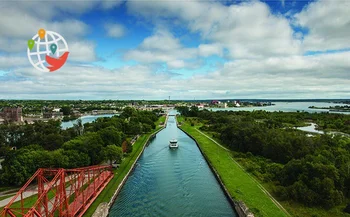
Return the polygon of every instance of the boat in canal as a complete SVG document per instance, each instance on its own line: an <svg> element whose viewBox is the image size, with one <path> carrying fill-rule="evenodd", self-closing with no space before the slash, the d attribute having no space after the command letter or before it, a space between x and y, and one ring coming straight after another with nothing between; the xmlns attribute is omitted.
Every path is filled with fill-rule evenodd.
<svg viewBox="0 0 350 217"><path fill-rule="evenodd" d="M169 141L169 148L172 149L178 148L179 144L178 146L178 141L175 139L173 139Z"/></svg>
<svg viewBox="0 0 350 217"><path fill-rule="evenodd" d="M168 116L168 123L164 129L157 133L157 135L144 150L141 156L137 161L137 166L132 171L118 194L109 211L109 216L114 217L124 216L131 217L147 216L168 217L192 216L211 217L238 217L225 194L194 140L176 126L175 116ZM182 146L175 149L171 149L166 145L170 145L170 141L176 139L178 144Z"/></svg>

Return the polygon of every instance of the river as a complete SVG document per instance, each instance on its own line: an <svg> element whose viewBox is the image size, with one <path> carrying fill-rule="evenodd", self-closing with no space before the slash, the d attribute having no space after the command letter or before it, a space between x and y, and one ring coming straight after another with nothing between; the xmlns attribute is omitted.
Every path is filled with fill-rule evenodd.
<svg viewBox="0 0 350 217"><path fill-rule="evenodd" d="M333 107L338 105L339 106L343 106L347 104L330 103L326 102L271 102L276 105L260 107L243 107L221 108L212 108L211 110L215 111L222 110L243 111L263 110L272 112L277 111L289 112L304 111L312 113L321 112L337 113L346 114L350 114L350 112L341 112L329 111L329 109L321 109L309 108L310 106L321 107L328 107L332 106Z"/></svg>
<svg viewBox="0 0 350 217"><path fill-rule="evenodd" d="M236 216L235 212L231 206L224 193L198 148L194 141L183 132L177 128L174 116L170 116L166 128L158 133L155 139L145 148L144 152L138 161L134 170L126 182L118 196L110 211L110 216L125 216L129 217L138 216L196 216L207 217L218 216L222 217L227 216ZM177 139L179 143L179 148L175 150L169 150L168 145L170 139Z"/></svg>

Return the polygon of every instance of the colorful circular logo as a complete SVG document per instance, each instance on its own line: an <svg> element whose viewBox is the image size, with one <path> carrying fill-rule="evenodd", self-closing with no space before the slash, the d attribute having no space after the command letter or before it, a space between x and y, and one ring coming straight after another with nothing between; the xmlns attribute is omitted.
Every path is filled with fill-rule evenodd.
<svg viewBox="0 0 350 217"><path fill-rule="evenodd" d="M33 67L43 72L52 72L57 70L62 67L65 63L68 57L69 52L67 43L65 39L59 34L55 32L51 31L47 31L43 29L40 29L37 34L32 37L32 39L28 40L28 44L27 55L29 60Z"/></svg>

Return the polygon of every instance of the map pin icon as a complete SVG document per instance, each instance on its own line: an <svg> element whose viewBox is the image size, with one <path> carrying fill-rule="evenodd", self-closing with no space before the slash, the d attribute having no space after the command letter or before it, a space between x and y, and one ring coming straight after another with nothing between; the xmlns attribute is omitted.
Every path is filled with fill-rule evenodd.
<svg viewBox="0 0 350 217"><path fill-rule="evenodd" d="M41 39L44 39L46 32L44 29L39 29L38 34Z"/></svg>
<svg viewBox="0 0 350 217"><path fill-rule="evenodd" d="M55 44L51 44L50 47L51 52L52 52L54 55L57 49L57 45Z"/></svg>
<svg viewBox="0 0 350 217"><path fill-rule="evenodd" d="M31 40L28 40L28 47L31 51L34 46L35 42L33 39L29 39Z"/></svg>

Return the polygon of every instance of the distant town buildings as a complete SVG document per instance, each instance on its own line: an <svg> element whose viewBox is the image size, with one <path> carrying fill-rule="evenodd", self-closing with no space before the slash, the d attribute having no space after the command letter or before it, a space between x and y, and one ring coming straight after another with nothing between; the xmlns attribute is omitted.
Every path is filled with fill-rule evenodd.
<svg viewBox="0 0 350 217"><path fill-rule="evenodd" d="M63 112L60 112L60 108L50 108L44 107L42 111L42 117L48 119L59 119L63 117Z"/></svg>
<svg viewBox="0 0 350 217"><path fill-rule="evenodd" d="M63 116L63 112L51 111L47 111L49 112L43 112L43 118L56 119L62 118Z"/></svg>
<svg viewBox="0 0 350 217"><path fill-rule="evenodd" d="M211 105L216 107L223 108L227 108L227 104L225 101L224 103L220 101L216 100L212 100L211 103Z"/></svg>
<svg viewBox="0 0 350 217"><path fill-rule="evenodd" d="M2 113L1 111L0 115L4 121L5 122L23 122L22 112L22 108L20 107L4 107Z"/></svg>
<svg viewBox="0 0 350 217"><path fill-rule="evenodd" d="M132 106L135 108L141 110L151 111L156 110L167 110L174 109L174 105L168 105L164 104L166 105L150 105L136 106Z"/></svg>
<svg viewBox="0 0 350 217"><path fill-rule="evenodd" d="M90 113L93 115L97 115L110 114L115 114L119 113L115 110L94 110Z"/></svg>
<svg viewBox="0 0 350 217"><path fill-rule="evenodd" d="M201 103L197 103L199 104L196 104L196 107L199 109L204 109L205 105L206 104Z"/></svg>

